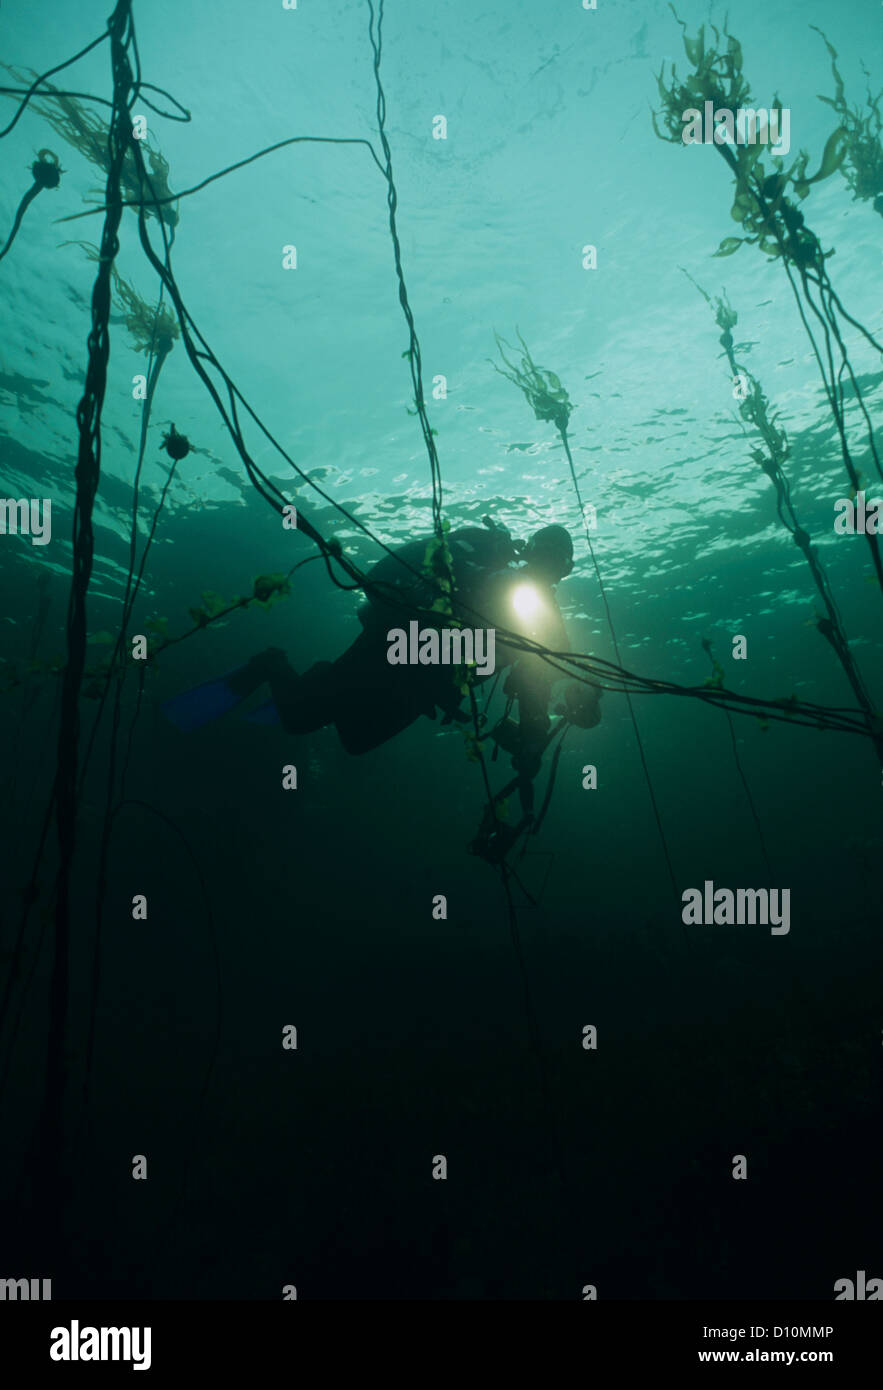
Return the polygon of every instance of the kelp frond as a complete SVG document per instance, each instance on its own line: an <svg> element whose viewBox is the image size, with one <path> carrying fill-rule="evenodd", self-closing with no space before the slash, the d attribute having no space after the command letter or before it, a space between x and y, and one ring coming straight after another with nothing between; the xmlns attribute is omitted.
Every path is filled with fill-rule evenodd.
<svg viewBox="0 0 883 1390"><path fill-rule="evenodd" d="M566 430L573 407L558 377L552 372L537 365L533 360L529 350L520 332L516 330L521 349L520 365L516 366L505 353L517 354L518 349L514 348L495 331L494 335L505 369L492 362L494 369L514 384L523 392L537 419L552 422L561 430Z"/></svg>
<svg viewBox="0 0 883 1390"><path fill-rule="evenodd" d="M164 303L156 310L146 303L130 283L119 273L114 264L111 271L117 298L124 311L126 327L132 337L134 350L148 354L152 351L167 353L180 335L179 325L175 316ZM100 261L100 250L94 244L84 241L68 241L61 245L79 245L92 262Z"/></svg>
<svg viewBox="0 0 883 1390"><path fill-rule="evenodd" d="M40 95L32 99L30 107L51 125L54 131L70 145L80 151L89 162L106 174L109 167L109 127L101 117L88 109L75 98L65 95L44 79ZM142 190L137 167L131 150L127 152L121 175L121 184L127 200L137 202L143 199L147 215L160 216L169 227L177 225L178 215L172 204L165 204L157 210L151 206L151 195L159 200L174 197L168 185L169 165L160 152L143 139L140 143L150 166L150 185ZM6 64L0 64L19 82L29 86L39 75L31 69L18 70Z"/></svg>
<svg viewBox="0 0 883 1390"><path fill-rule="evenodd" d="M819 100L835 110L845 134L844 156L841 169L854 198L873 201L874 210L883 216L883 115L881 111L882 91L874 98L868 85L866 111L848 105L843 79L837 67L837 52L822 30L812 24L813 29L822 37L830 55L835 87L835 97L819 96Z"/></svg>

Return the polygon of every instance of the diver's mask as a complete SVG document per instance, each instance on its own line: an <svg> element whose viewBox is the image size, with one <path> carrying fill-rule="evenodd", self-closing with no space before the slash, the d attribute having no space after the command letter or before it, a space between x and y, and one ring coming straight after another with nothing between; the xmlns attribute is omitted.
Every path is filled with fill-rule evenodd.
<svg viewBox="0 0 883 1390"><path fill-rule="evenodd" d="M531 537L522 551L521 556L533 574L550 585L555 584L572 572L574 564L572 539L565 527L558 525L543 527Z"/></svg>

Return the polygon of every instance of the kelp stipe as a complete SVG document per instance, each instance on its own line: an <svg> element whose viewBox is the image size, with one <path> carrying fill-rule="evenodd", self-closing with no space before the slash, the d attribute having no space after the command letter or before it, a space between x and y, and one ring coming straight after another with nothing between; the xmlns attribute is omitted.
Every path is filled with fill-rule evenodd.
<svg viewBox="0 0 883 1390"><path fill-rule="evenodd" d="M538 420L553 423L560 435L567 459L583 530L602 600L617 664L621 664L620 652L605 587L593 545L570 446L568 430L570 416L574 407L558 376L535 363L521 334L516 330L521 349L521 362L516 366L505 353L504 348L514 354L515 350L495 332L495 339L505 367L492 366L521 390ZM626 700L646 785L672 889L678 898L677 882L644 748L630 694L626 691Z"/></svg>
<svg viewBox="0 0 883 1390"><path fill-rule="evenodd" d="M724 295L713 302L708 294L688 273L684 272L715 313L715 322L722 331L719 340L728 364L732 381L738 383L740 418L758 435L763 447L751 449L751 458L769 478L776 490L776 508L779 519L805 558L828 615L819 619L816 626L837 656L851 687L865 714L869 734L875 745L879 759L883 762L883 741L875 708L851 650L829 580L816 547L800 523L792 500L790 482L783 468L791 452L786 432L771 413L769 402L758 381L745 365L737 361L732 331L738 321L738 315Z"/></svg>
<svg viewBox="0 0 883 1390"><path fill-rule="evenodd" d="M766 870L771 882L774 877L772 865L762 825L755 801L739 754L735 726L728 710L725 714L730 735L733 757L752 817ZM722 688L724 683L724 671L713 653L712 645L709 639L703 638L701 642L702 647L709 659L712 673L705 684L710 688Z"/></svg>
<svg viewBox="0 0 883 1390"><path fill-rule="evenodd" d="M65 1048L68 1024L73 878L73 865L77 841L80 720L78 704L85 668L87 635L86 602L94 558L93 510L100 477L101 421L109 354L108 325L111 291L111 266L119 247L118 234L121 218L120 185L123 162L132 139L130 107L135 85L128 54L133 41L130 0L119 0L107 25L113 68L114 96L106 149L107 203L99 264L93 289L85 387L76 415L79 435L71 584L67 618L67 662L63 672L55 776L52 800L58 840L58 861L54 887L54 945L49 995L49 1020L45 1085L29 1156L34 1187L31 1217L39 1223L46 1257L62 1255L66 1153L65 1108L68 1066ZM36 889L36 865L26 894L25 920ZM39 863L49 825L46 819L38 855Z"/></svg>

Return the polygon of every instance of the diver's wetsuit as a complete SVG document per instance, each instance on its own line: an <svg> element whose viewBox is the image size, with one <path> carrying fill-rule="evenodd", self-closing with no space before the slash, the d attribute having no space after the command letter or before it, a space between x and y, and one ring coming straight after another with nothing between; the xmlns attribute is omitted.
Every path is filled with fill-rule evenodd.
<svg viewBox="0 0 883 1390"><path fill-rule="evenodd" d="M429 608L435 595L430 584L407 570L390 555L371 568L364 588L370 600L358 611L364 631L336 661L317 663L300 676L281 658L268 677L280 718L287 731L300 735L334 723L345 748L352 754L364 753L386 742L423 714L435 719L437 709L452 716L463 698L454 683L450 665L391 665L387 659L389 629L406 628L410 618ZM505 534L476 527L451 532L449 539L457 598L465 605L459 617L465 627L484 625L468 609L483 615L488 625L528 631L513 613L508 599L521 571L510 567L517 554ZM528 779L535 776L549 727L548 706L551 687L559 675L539 658L523 654L496 641L495 670L514 663L504 689L519 705L520 745L513 764ZM542 642L554 650L570 649L552 588L545 586ZM403 545L396 553L420 573L431 537ZM393 593L398 603L384 602Z"/></svg>

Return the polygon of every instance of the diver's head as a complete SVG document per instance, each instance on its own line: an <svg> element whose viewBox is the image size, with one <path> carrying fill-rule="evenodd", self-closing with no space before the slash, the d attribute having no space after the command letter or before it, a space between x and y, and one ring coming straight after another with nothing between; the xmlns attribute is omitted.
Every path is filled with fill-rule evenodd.
<svg viewBox="0 0 883 1390"><path fill-rule="evenodd" d="M569 534L565 527L558 525L551 525L539 529L529 540L522 553L522 557L525 561L527 570L531 575L549 584L556 584L573 570L573 544Z"/></svg>

